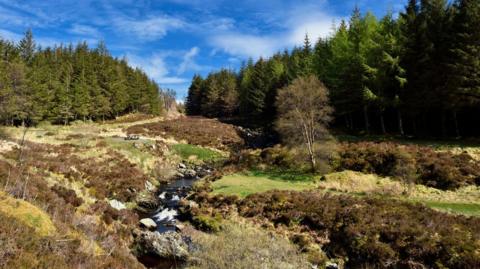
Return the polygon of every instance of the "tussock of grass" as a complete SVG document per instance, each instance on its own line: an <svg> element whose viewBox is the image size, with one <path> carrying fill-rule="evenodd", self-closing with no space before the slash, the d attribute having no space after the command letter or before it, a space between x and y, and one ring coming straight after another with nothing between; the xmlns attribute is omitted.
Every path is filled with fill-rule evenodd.
<svg viewBox="0 0 480 269"><path fill-rule="evenodd" d="M219 153L210 149L205 148L188 144L176 144L172 146L173 151L183 159L186 160L197 160L206 162L219 160L223 158L223 156Z"/></svg>
<svg viewBox="0 0 480 269"><path fill-rule="evenodd" d="M372 174L364 174L360 172L348 171L333 173L325 176L323 181L318 185L328 191L336 191L354 194L370 194L387 196L404 200L423 203L432 208L452 213L468 215L480 215L480 188L477 186L469 186L460 188L454 191L449 190L445 191L421 185L415 185L407 186L389 178L385 178Z"/></svg>
<svg viewBox="0 0 480 269"><path fill-rule="evenodd" d="M350 171L341 171L343 172L332 173L324 176L323 180L319 184L319 186L328 190L338 191L342 192L365 193L387 194L394 195L399 195L403 192L404 188L400 182L391 180L389 178L385 178L372 174L365 174L360 172Z"/></svg>
<svg viewBox="0 0 480 269"><path fill-rule="evenodd" d="M52 221L47 213L35 206L25 201L13 198L0 190L0 213L7 216L12 217L16 219L25 225L35 229L35 232L40 236L50 236L56 234L56 229Z"/></svg>
<svg viewBox="0 0 480 269"><path fill-rule="evenodd" d="M149 153L150 152L135 147L134 143L141 143L143 147L151 146L151 145L156 143L150 140L126 141L121 138L106 138L105 140L110 148L114 149L126 157L130 161L137 164L141 167L144 172L148 173L153 170L155 166L155 162L157 159L154 155Z"/></svg>
<svg viewBox="0 0 480 269"><path fill-rule="evenodd" d="M199 243L202 247L198 248L193 254L192 263L186 268L193 269L230 268L244 269L263 268L311 268L308 264L303 256L297 251L296 247L287 240L270 234L248 225L226 223L221 231L215 234L194 233L193 238L194 242Z"/></svg>
<svg viewBox="0 0 480 269"><path fill-rule="evenodd" d="M241 197L245 197L251 194L264 192L272 190L296 190L298 191L316 188L317 185L313 177L309 178L301 175L296 178L290 175L290 180L283 179L286 177L279 176L277 173L270 174L266 172L254 171L253 172L240 174L235 174L226 176L219 180L212 183L213 192L214 194L237 195Z"/></svg>

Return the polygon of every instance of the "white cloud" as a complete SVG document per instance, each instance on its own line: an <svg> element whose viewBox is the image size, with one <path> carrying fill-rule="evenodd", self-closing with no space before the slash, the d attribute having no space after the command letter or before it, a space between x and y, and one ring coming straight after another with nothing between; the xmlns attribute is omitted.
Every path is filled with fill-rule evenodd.
<svg viewBox="0 0 480 269"><path fill-rule="evenodd" d="M188 70L198 71L202 69L202 67L198 65L195 61L195 57L197 56L199 52L199 48L198 47L194 47L184 54L183 59L177 71L177 74L183 74Z"/></svg>
<svg viewBox="0 0 480 269"><path fill-rule="evenodd" d="M287 10L283 9L279 12L271 12L264 19L266 24L271 25L275 25L276 30L272 32L271 28L263 34L261 33L257 34L258 31L240 29L232 30L233 26L225 30L219 31L211 31L208 39L211 46L215 48L214 51L221 50L233 56L250 57L256 58L261 57L267 57L282 49L302 44L307 33L313 43L321 37L327 37L332 33L332 29L334 22L339 22L341 18L326 13L323 9L326 2L322 1L312 5L307 5L304 7Z"/></svg>
<svg viewBox="0 0 480 269"><path fill-rule="evenodd" d="M73 24L71 28L69 30L70 33L82 36L98 37L100 35L97 29L93 27L87 25L77 24Z"/></svg>
<svg viewBox="0 0 480 269"><path fill-rule="evenodd" d="M5 40L17 42L22 39L23 35L12 32L8 30L2 29L0 29L0 38Z"/></svg>
<svg viewBox="0 0 480 269"><path fill-rule="evenodd" d="M169 31L182 28L186 26L186 24L183 20L176 18L165 16L159 17L151 18L144 20L140 20L128 18L118 18L114 19L114 23L118 29L122 31L136 36L141 39L149 41L156 40L164 37L167 33Z"/></svg>
<svg viewBox="0 0 480 269"><path fill-rule="evenodd" d="M160 54L154 54L150 57L145 58L135 55L131 54L127 54L127 58L130 66L142 69L147 75L161 85L167 84L178 84L187 83L188 81L187 79L175 76L170 75L170 70L168 69L163 56Z"/></svg>
<svg viewBox="0 0 480 269"><path fill-rule="evenodd" d="M308 16L298 20L290 22L291 24L289 32L286 38L287 44L294 45L302 44L304 40L306 33L312 42L314 42L320 38L324 38L331 35L334 24L342 19L336 17L330 16L326 14L320 13L313 13Z"/></svg>
<svg viewBox="0 0 480 269"><path fill-rule="evenodd" d="M278 38L270 36L258 36L246 34L236 33L227 33L213 36L210 41L211 45L212 45L232 55L247 57L253 57L255 58L269 56L276 52L281 44L278 39Z"/></svg>

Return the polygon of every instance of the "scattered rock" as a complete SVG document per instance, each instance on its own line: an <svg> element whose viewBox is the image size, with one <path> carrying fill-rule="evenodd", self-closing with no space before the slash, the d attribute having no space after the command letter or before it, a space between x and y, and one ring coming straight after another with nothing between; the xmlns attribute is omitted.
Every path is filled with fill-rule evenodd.
<svg viewBox="0 0 480 269"><path fill-rule="evenodd" d="M142 194L138 196L137 197L136 203L137 205L136 209L141 212L144 213L150 213L156 211L159 206L159 202L155 196L151 193L147 194Z"/></svg>
<svg viewBox="0 0 480 269"><path fill-rule="evenodd" d="M143 218L145 219L141 219L140 222L141 226L146 228L150 230L155 230L157 227L157 225L154 220L153 220L149 218Z"/></svg>
<svg viewBox="0 0 480 269"><path fill-rule="evenodd" d="M185 229L185 226L183 224L179 223L178 222L175 226L176 231L179 232L180 232Z"/></svg>
<svg viewBox="0 0 480 269"><path fill-rule="evenodd" d="M146 181L145 184L145 188L147 191L154 192L156 188L155 187L150 181Z"/></svg>
<svg viewBox="0 0 480 269"><path fill-rule="evenodd" d="M331 262L327 262L325 266L326 269L339 269L339 265L336 263Z"/></svg>
<svg viewBox="0 0 480 269"><path fill-rule="evenodd" d="M187 169L189 170L186 170L184 174L186 178L195 178L197 176L197 172L196 171L192 169Z"/></svg>
<svg viewBox="0 0 480 269"><path fill-rule="evenodd" d="M186 169L187 168L185 164L181 163L179 163L178 166L179 169Z"/></svg>
<svg viewBox="0 0 480 269"><path fill-rule="evenodd" d="M172 259L177 260L184 261L188 258L189 254L189 244L191 244L191 240L188 238L183 236L176 232L168 232L164 233L145 231L140 231L133 235L136 236L135 243L137 246L137 256L148 255L152 255L152 254L164 259Z"/></svg>
<svg viewBox="0 0 480 269"><path fill-rule="evenodd" d="M111 207L117 210L121 210L126 209L126 205L121 202L117 200L110 200L109 203Z"/></svg>

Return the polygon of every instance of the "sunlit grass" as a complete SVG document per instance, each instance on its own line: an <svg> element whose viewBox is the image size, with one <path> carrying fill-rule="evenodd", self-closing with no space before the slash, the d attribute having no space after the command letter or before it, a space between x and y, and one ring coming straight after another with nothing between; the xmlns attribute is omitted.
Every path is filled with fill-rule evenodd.
<svg viewBox="0 0 480 269"><path fill-rule="evenodd" d="M314 177L308 177L305 175L298 175L298 177L287 173L282 176L278 172L270 174L266 172L254 171L252 172L238 174L234 174L226 176L219 180L212 183L213 194L238 195L240 197L245 197L251 194L264 192L272 190L288 190L301 191L316 188L317 184Z"/></svg>
<svg viewBox="0 0 480 269"><path fill-rule="evenodd" d="M197 160L206 162L213 161L217 161L223 158L222 154L213 150L205 148L198 146L187 144L174 144L172 147L173 151L183 159L186 160Z"/></svg>

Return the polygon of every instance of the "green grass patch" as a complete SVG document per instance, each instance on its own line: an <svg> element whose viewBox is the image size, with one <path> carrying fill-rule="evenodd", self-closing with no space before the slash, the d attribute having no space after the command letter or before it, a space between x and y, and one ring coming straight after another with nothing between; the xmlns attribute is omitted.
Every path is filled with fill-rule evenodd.
<svg viewBox="0 0 480 269"><path fill-rule="evenodd" d="M455 214L459 214L471 216L480 216L480 204L466 203L448 203L433 201L424 201L425 205L437 210Z"/></svg>
<svg viewBox="0 0 480 269"><path fill-rule="evenodd" d="M151 154L146 150L141 149L152 145L156 142L149 140L126 141L122 138L106 138L107 146L121 153L130 161L138 165L146 172L151 171L154 167L156 157ZM137 148L134 144L136 143L140 144L142 148Z"/></svg>
<svg viewBox="0 0 480 269"><path fill-rule="evenodd" d="M258 193L273 190L292 190L299 191L317 188L316 177L301 174L295 175L291 172L286 172L282 175L280 171L272 172L251 171L245 173L228 175L219 180L212 183L213 194L236 195L242 198L254 193Z"/></svg>
<svg viewBox="0 0 480 269"><path fill-rule="evenodd" d="M183 159L188 160L212 161L217 161L223 158L223 156L219 153L215 151L205 148L193 145L187 144L176 144L172 146L173 151Z"/></svg>

